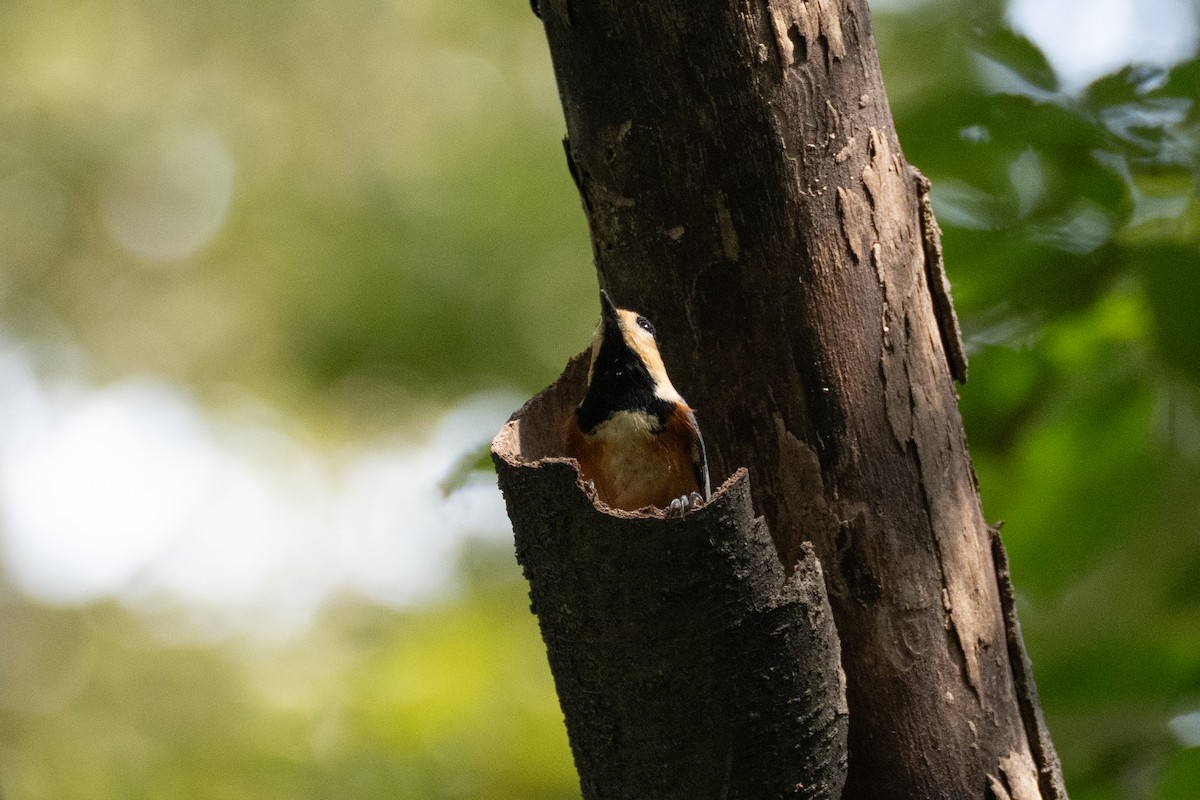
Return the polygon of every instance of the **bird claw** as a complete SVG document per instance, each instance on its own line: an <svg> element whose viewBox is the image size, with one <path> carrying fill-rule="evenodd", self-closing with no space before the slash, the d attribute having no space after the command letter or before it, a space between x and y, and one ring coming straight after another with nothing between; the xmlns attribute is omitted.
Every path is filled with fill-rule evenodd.
<svg viewBox="0 0 1200 800"><path fill-rule="evenodd" d="M697 509L704 500L698 492L692 492L688 495L681 496L672 500L667 510L667 517L683 517L690 511Z"/></svg>

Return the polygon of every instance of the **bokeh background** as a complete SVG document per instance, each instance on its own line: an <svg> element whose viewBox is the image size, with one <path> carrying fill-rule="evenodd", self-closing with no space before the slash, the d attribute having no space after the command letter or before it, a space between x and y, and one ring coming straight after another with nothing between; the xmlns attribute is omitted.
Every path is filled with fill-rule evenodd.
<svg viewBox="0 0 1200 800"><path fill-rule="evenodd" d="M560 714L484 447L506 416L586 343L597 308L586 225L560 151L563 125L544 37L525 0L292 0L5 0L0 18L0 786L9 800L176 798L578 798ZM1199 11L1193 0L881 0L871 5L886 80L906 156L930 177L972 366L961 404L989 519L1004 519L1026 634L1047 714L1075 800L1200 798L1200 115Z"/></svg>

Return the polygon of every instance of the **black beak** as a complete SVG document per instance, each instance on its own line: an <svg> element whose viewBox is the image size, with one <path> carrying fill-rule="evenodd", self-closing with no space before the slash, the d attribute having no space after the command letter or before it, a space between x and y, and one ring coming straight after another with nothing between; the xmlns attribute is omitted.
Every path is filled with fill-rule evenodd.
<svg viewBox="0 0 1200 800"><path fill-rule="evenodd" d="M602 310L601 318L603 322L606 334L610 333L617 333L619 336L620 324L620 319L618 313L618 309L609 296L606 290L600 289L601 310Z"/></svg>

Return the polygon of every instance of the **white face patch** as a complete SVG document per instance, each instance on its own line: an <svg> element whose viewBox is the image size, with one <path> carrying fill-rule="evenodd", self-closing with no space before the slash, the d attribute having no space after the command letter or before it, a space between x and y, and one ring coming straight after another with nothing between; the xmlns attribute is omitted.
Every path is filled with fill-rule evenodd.
<svg viewBox="0 0 1200 800"><path fill-rule="evenodd" d="M644 364L655 385L655 394L658 398L671 403L683 402L682 398L673 386L667 374L654 335L637 324L638 313L624 309L617 309L619 326L625 343ZM595 364L603 344L605 325L602 317L593 333L587 383L592 384Z"/></svg>
<svg viewBox="0 0 1200 800"><path fill-rule="evenodd" d="M594 366L600 351L603 340L604 322L602 317L594 330L592 339L590 361L588 370L587 381L589 385L592 383L593 377Z"/></svg>
<svg viewBox="0 0 1200 800"><path fill-rule="evenodd" d="M637 324L638 315L631 311L622 309L617 311L620 318L622 335L626 343L645 365L655 384L655 395L661 399L670 402L682 402L682 398L671 384L654 338L649 332Z"/></svg>

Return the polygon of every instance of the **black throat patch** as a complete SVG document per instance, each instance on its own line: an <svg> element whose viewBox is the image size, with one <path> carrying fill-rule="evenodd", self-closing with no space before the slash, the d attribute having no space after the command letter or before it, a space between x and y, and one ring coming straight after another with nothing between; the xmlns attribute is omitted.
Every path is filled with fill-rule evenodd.
<svg viewBox="0 0 1200 800"><path fill-rule="evenodd" d="M673 412L672 404L656 396L654 382L644 364L622 340L616 341L606 335L593 366L592 379L585 397L575 412L582 432L590 433L616 413L624 411L641 411L655 417L661 426Z"/></svg>

